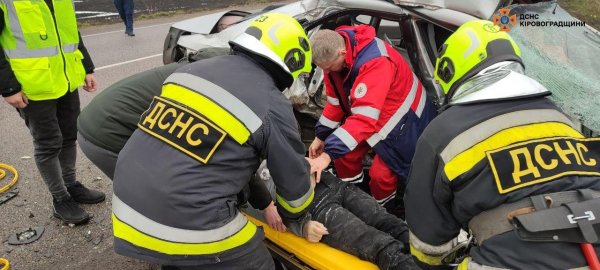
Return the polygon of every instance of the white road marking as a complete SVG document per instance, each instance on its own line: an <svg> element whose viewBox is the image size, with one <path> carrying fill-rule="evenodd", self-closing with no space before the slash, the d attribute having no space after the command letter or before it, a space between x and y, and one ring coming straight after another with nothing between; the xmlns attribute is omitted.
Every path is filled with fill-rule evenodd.
<svg viewBox="0 0 600 270"><path fill-rule="evenodd" d="M161 56L162 56L162 53L158 54L139 58L127 61L117 63L95 68L95 71L97 71L113 67L127 64L139 61L156 57Z"/></svg>
<svg viewBox="0 0 600 270"><path fill-rule="evenodd" d="M82 36L83 38L88 37L103 35L115 33L121 33L124 31L122 30L115 30L117 31L112 31L99 33L87 35ZM176 22L168 22L170 23L166 23L153 25L141 27L135 27L135 30L149 28L162 26L167 25L171 25L175 23Z"/></svg>

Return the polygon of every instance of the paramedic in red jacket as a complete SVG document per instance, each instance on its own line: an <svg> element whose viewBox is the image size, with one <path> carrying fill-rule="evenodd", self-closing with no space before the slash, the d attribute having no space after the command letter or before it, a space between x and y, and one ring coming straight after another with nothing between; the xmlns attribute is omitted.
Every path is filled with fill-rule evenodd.
<svg viewBox="0 0 600 270"><path fill-rule="evenodd" d="M358 26L342 26L334 30L320 30L311 39L313 50L313 62L324 71L327 103L315 128L316 137L309 149L309 154L317 168L323 169L333 160L338 177L347 182L359 183L363 180L362 159L372 147L375 154L369 174L371 179L369 184L372 195L382 205L394 198L398 183L404 187L417 140L423 130L436 114L435 106L428 100L422 85L400 54L390 45L375 36L375 29L367 24Z"/></svg>

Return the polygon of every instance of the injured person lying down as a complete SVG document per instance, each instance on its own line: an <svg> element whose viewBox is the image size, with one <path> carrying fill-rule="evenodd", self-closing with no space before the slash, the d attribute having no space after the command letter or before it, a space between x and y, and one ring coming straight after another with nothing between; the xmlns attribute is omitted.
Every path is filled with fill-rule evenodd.
<svg viewBox="0 0 600 270"><path fill-rule="evenodd" d="M315 193L312 205L308 207L310 215L304 220L283 220L289 231L298 236L306 238L312 242L322 241L332 247L346 252L375 264L381 269L418 269L409 253L408 242L409 233L406 223L395 216L390 214L370 196L351 184L345 183L329 172L323 172L320 182L315 186ZM249 201L252 206L262 209L273 202L274 186L264 160L254 178L249 184ZM260 213L250 210L246 213L261 220ZM314 234L321 234L316 238ZM272 228L280 231L280 228Z"/></svg>

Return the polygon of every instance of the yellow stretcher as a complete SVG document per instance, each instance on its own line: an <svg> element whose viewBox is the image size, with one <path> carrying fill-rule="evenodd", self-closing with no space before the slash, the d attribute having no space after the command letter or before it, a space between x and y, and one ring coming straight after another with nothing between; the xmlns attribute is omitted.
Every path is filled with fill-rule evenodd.
<svg viewBox="0 0 600 270"><path fill-rule="evenodd" d="M289 232L281 233L271 229L265 222L246 214L249 220L258 226L262 227L265 233L266 237L265 243L274 257L284 263L288 268L297 269L342 270L352 269L363 270L376 270L380 269L376 265L358 258L345 252L335 249L323 243L311 243L304 239Z"/></svg>

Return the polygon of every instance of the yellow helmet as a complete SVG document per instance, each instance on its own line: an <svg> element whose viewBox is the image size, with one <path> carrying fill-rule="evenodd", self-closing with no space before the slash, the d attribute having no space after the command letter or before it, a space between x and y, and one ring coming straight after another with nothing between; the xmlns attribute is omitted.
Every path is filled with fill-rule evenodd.
<svg viewBox="0 0 600 270"><path fill-rule="evenodd" d="M492 64L504 61L514 61L522 63L520 50L514 41L507 33L502 31L490 21L484 20L474 20L466 23L459 27L445 42L440 49L439 55L436 62L434 77L441 86L446 96L447 100L453 95L455 90L466 80Z"/></svg>
<svg viewBox="0 0 600 270"><path fill-rule="evenodd" d="M289 15L278 13L267 13L260 16L251 23L244 33L239 35L229 42L236 46L240 46L253 53L261 56L273 62L290 74L294 81L301 73L310 73L312 66L312 53L306 33L298 21Z"/></svg>

